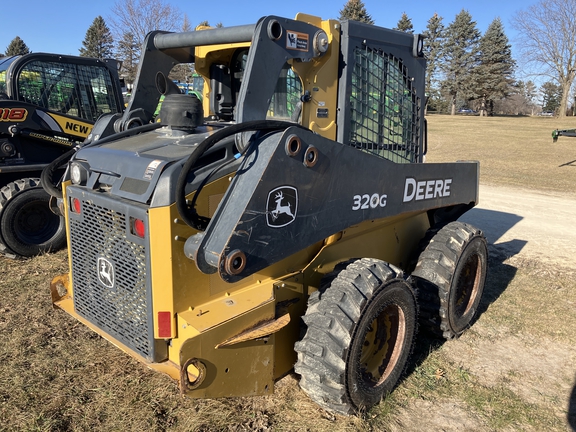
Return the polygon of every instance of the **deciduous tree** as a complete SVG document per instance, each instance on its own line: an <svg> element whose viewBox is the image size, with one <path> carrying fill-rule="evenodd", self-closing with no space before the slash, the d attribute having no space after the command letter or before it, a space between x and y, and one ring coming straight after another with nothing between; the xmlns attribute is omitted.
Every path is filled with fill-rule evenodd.
<svg viewBox="0 0 576 432"><path fill-rule="evenodd" d="M174 31L180 28L182 20L179 10L163 0L117 0L113 7L110 19L110 24L117 39L123 38L125 34L131 34L136 41L138 53L139 54L146 35L151 31L158 30Z"/></svg>
<svg viewBox="0 0 576 432"><path fill-rule="evenodd" d="M113 55L114 40L111 33L102 16L98 16L94 20L92 24L87 30L84 41L82 43L83 47L79 49L80 56L85 57L91 57L103 59L112 57Z"/></svg>
<svg viewBox="0 0 576 432"><path fill-rule="evenodd" d="M542 0L524 10L518 11L513 20L513 26L519 32L518 45L526 69L531 68L540 75L548 77L559 84L562 93L559 103L559 116L565 116L571 87L576 77L576 0Z"/></svg>

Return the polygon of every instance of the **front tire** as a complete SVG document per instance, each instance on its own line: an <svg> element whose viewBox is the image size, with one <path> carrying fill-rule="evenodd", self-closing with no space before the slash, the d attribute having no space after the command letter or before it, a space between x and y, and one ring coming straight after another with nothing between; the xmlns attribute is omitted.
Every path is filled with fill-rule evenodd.
<svg viewBox="0 0 576 432"><path fill-rule="evenodd" d="M45 252L58 250L64 247L66 243L65 223L63 218L52 213L49 207L49 196L40 185L40 180L35 178L27 178L12 182L0 190L0 243L5 254L26 257L31 257Z"/></svg>
<svg viewBox="0 0 576 432"><path fill-rule="evenodd" d="M446 339L458 337L469 327L477 312L485 284L488 254L486 240L482 231L468 224L456 221L448 224L433 235L425 250L421 254L411 278L418 288L421 326Z"/></svg>
<svg viewBox="0 0 576 432"><path fill-rule="evenodd" d="M299 356L294 370L301 375L300 386L314 401L324 408L344 414L367 409L378 403L394 388L404 372L416 332L417 310L415 294L411 286L403 278L400 270L381 261L373 259L359 259L338 266L334 273L326 276L327 284L310 296L307 311L303 319L307 327L305 335L294 347Z"/></svg>

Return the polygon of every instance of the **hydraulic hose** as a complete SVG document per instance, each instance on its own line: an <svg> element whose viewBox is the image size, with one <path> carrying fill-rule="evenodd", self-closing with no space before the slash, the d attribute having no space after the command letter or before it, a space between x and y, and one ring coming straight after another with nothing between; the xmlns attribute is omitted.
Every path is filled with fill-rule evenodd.
<svg viewBox="0 0 576 432"><path fill-rule="evenodd" d="M176 185L176 205L181 217L188 226L200 231L204 231L210 219L199 215L193 207L186 204L186 198L185 189L187 182L187 178L189 173L204 153L221 140L227 137L246 131L267 131L287 129L289 127L303 127L295 123L285 121L269 120L256 120L241 123L230 126L216 132L203 140L185 162L178 178ZM195 192L198 194L200 189ZM195 203L195 198L192 203Z"/></svg>
<svg viewBox="0 0 576 432"><path fill-rule="evenodd" d="M80 146L76 146L71 150L65 153L53 161L47 166L42 170L40 181L41 185L46 192L52 196L58 198L62 198L62 190L59 189L54 185L53 180L54 173L64 164L69 161L74 154L80 149Z"/></svg>

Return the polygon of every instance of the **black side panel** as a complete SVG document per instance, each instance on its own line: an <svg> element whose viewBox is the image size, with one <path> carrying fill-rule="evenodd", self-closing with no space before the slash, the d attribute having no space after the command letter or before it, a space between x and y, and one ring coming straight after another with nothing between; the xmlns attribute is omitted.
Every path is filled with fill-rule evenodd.
<svg viewBox="0 0 576 432"><path fill-rule="evenodd" d="M210 273L217 269L224 281L235 282L337 232L360 222L455 205L477 202L478 184L478 164L474 162L446 164L397 164L296 128L290 128L282 134L278 133L266 138L243 163L206 231L197 256L197 264L201 270ZM231 274L226 269L227 258L235 251L241 251L246 257L246 264L242 271ZM296 135L301 139L301 150L290 156L286 145ZM313 150L317 159L313 166L307 166L304 162Z"/></svg>

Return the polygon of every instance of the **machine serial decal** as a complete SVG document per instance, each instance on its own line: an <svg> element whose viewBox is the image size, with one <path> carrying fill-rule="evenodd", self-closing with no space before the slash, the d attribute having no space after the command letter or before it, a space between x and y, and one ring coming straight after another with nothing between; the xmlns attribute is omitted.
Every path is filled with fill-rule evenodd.
<svg viewBox="0 0 576 432"><path fill-rule="evenodd" d="M296 218L298 203L298 193L296 188L289 186L281 186L269 192L267 200L267 225L273 228L278 228L286 226L293 222Z"/></svg>
<svg viewBox="0 0 576 432"><path fill-rule="evenodd" d="M99 257L97 261L97 265L98 277L99 281L107 288L114 288L114 268L111 262L105 258Z"/></svg>
<svg viewBox="0 0 576 432"><path fill-rule="evenodd" d="M11 122L21 122L25 121L28 113L27 109L21 108L0 108L0 121Z"/></svg>
<svg viewBox="0 0 576 432"><path fill-rule="evenodd" d="M159 160L155 160L151 162L150 162L146 169L146 170L143 177L145 180L151 180L158 166L163 162Z"/></svg>
<svg viewBox="0 0 576 432"><path fill-rule="evenodd" d="M387 203L387 194L381 194L375 193L371 195L367 194L359 195L354 195L353 199L353 203L352 210L356 211L361 209L363 210L372 208L373 209L380 207L385 207Z"/></svg>
<svg viewBox="0 0 576 432"><path fill-rule="evenodd" d="M292 31L287 31L286 42L286 48L295 50L304 51L308 51L309 42L309 38L308 34L304 33L300 33Z"/></svg>
<svg viewBox="0 0 576 432"><path fill-rule="evenodd" d="M410 178L406 178L404 192L403 202L417 201L426 200L445 197L449 197L451 193L451 187L452 179L436 179L417 181L416 179L408 177Z"/></svg>

